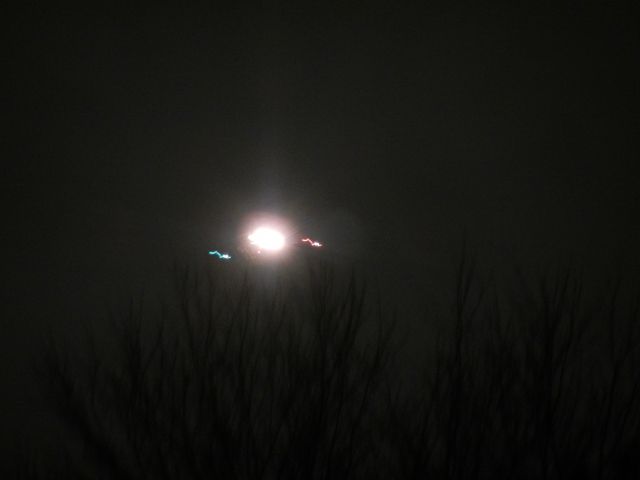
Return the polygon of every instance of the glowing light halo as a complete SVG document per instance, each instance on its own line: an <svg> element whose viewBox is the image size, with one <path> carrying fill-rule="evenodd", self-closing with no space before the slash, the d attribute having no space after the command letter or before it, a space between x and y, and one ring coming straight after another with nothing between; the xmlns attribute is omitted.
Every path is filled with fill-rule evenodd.
<svg viewBox="0 0 640 480"><path fill-rule="evenodd" d="M278 230L265 226L261 226L252 231L247 237L251 245L255 246L257 248L259 253L263 250L271 252L281 251L285 247L286 241L285 236Z"/></svg>

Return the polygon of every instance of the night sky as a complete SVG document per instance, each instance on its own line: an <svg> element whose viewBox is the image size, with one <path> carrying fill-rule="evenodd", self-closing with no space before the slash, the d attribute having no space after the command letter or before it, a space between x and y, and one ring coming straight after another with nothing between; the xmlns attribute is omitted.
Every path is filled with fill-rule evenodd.
<svg viewBox="0 0 640 480"><path fill-rule="evenodd" d="M513 6L510 1L482 7L444 1L416 10L397 7L351 9L278 7L276 1L260 8L218 7L206 6L67 10L29 6L5 18L3 72L3 157L5 302L2 323L2 424L9 422L4 441L23 425L40 422L29 388L31 361L46 330L58 330L131 294L154 290L155 281L177 264L194 265L216 261L205 254L211 248L232 249L244 222L258 211L279 215L326 244L325 253L341 263L363 265L397 296L434 287L455 260L465 237L485 263L544 265L566 261L599 271L637 270L640 259L639 105L639 17L630 9L577 2L552 8Z"/></svg>

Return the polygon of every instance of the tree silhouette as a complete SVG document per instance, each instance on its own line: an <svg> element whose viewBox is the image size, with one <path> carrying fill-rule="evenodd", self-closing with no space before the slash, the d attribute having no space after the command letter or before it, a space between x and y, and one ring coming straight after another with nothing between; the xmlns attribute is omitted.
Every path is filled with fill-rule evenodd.
<svg viewBox="0 0 640 480"><path fill-rule="evenodd" d="M273 288L263 288L249 276L233 288L214 275L199 277L184 271L176 275L175 301L149 314L132 301L125 313L114 317L110 340L89 338L85 352L69 356L52 347L42 365L49 393L82 453L70 456L64 468L74 476L92 478L227 478L248 479L433 478L437 479L532 478L638 478L636 454L640 445L639 297L618 281L607 294L586 296L580 275L569 269L532 284L521 276L506 289L478 278L472 257L464 256L459 265L451 312L441 328L431 328L423 340L424 354L417 364L401 363L395 325L378 307L355 276L342 280L325 268L310 268L304 282L276 282ZM401 372L417 368L421 380L408 382Z"/></svg>

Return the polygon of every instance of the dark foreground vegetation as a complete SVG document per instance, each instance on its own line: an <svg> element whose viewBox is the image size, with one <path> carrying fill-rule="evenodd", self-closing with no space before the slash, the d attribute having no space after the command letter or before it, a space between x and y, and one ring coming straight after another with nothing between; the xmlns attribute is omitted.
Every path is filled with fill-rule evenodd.
<svg viewBox="0 0 640 480"><path fill-rule="evenodd" d="M569 271L534 282L513 283L506 289L475 281L471 263L463 259L458 272L450 314L440 319L438 327L416 328L424 338L417 338L411 327L430 319L394 323L353 277L346 281L331 276L327 270L311 269L304 284L284 284L272 290L261 288L248 279L231 288L214 275L195 277L185 272L177 274L176 301L152 313L133 303L125 315L117 315L111 337L95 336L84 350L68 356L66 346L52 347L41 367L48 397L69 431L69 455L53 465L25 463L15 476L46 478L181 479L532 479L639 479L640 425L640 297L620 282L599 290L600 295L585 295L580 277ZM422 345L420 359L403 354L408 343Z"/></svg>

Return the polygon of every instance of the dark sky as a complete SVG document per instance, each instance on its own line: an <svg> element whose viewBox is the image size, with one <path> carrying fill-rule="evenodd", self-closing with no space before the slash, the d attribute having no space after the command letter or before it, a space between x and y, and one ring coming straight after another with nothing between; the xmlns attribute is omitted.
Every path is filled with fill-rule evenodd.
<svg viewBox="0 0 640 480"><path fill-rule="evenodd" d="M174 263L207 262L206 250L234 244L240 225L257 211L279 214L326 243L328 253L347 262L363 262L400 291L434 284L459 251L463 236L490 262L544 263L567 259L599 268L637 267L640 258L639 129L639 17L630 8L578 3L550 8L495 3L491 8L448 2L412 10L394 7L345 10L284 8L273 2L269 7L240 9L197 6L120 10L43 10L33 5L4 18L4 120L2 177L5 209L6 312L2 320L3 386L8 393L3 416L30 415L22 389L39 332L101 308L125 292L137 292Z"/></svg>

